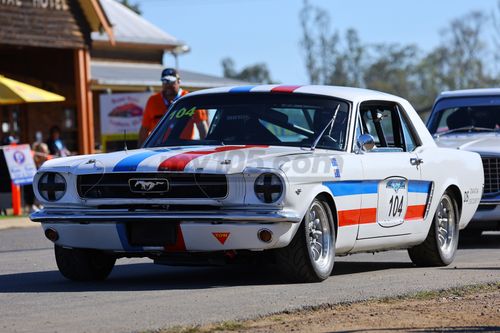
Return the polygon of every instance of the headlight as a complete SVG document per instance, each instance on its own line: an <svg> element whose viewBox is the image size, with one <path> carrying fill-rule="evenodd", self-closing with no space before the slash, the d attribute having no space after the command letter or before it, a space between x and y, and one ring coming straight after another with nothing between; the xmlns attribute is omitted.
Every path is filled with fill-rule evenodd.
<svg viewBox="0 0 500 333"><path fill-rule="evenodd" d="M281 178L275 174L271 173L266 173L259 175L255 181L254 190L256 195L259 200L265 203L272 203L278 200L283 192L283 184Z"/></svg>
<svg viewBox="0 0 500 333"><path fill-rule="evenodd" d="M63 197L66 192L66 183L65 179L61 174L54 172L45 172L40 178L38 182L38 190L40 194L45 200L50 201L58 201Z"/></svg>

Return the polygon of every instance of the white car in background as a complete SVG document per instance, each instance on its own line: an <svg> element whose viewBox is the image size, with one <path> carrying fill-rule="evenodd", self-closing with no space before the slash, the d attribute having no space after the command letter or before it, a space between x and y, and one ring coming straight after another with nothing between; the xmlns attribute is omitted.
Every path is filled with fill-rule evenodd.
<svg viewBox="0 0 500 333"><path fill-rule="evenodd" d="M470 89L444 92L439 95L435 102L427 124L428 129L434 137L438 146L480 153L483 164L485 181L483 194L477 211L467 229L472 234L480 234L482 230L500 230L500 89Z"/></svg>
<svg viewBox="0 0 500 333"><path fill-rule="evenodd" d="M233 262L240 258L265 252L290 280L308 282L321 281L330 276L336 255L407 248L411 259L416 265L449 265L456 255L459 229L465 228L477 209L483 185L482 165L478 154L454 149L438 148L422 121L407 100L388 94L355 88L320 86L285 86L268 85L212 89L188 94L175 102L147 140L142 149L104 154L61 158L46 162L34 178L34 190L45 208L31 215L32 221L41 222L46 236L55 243L56 262L61 273L71 280L105 280L119 257L149 257L159 264L180 264ZM208 118L209 127L207 137L192 136L193 123Z"/></svg>

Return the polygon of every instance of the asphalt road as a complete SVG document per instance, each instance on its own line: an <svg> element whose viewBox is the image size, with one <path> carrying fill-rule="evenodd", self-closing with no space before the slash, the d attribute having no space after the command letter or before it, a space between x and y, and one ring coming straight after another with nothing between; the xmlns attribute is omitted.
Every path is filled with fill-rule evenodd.
<svg viewBox="0 0 500 333"><path fill-rule="evenodd" d="M121 259L108 280L101 283L76 283L65 280L57 271L51 243L43 238L41 228L4 230L0 232L0 332L130 332L179 325L185 325L248 318L307 306L361 300L373 297L393 296L412 292L496 281L500 281L500 233L484 235L480 240L463 242L454 263L446 268L414 268L404 250L374 254L363 254L337 258L334 274L325 282L317 284L283 284L272 271L264 267L243 266L201 268L170 267L153 265L149 260L137 259Z"/></svg>

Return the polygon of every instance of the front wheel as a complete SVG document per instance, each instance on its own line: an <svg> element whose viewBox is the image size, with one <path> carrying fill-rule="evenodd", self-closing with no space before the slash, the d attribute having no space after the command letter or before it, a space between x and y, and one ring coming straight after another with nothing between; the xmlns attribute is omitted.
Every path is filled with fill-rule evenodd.
<svg viewBox="0 0 500 333"><path fill-rule="evenodd" d="M76 249L64 248L55 244L55 256L57 265L60 272L63 276L71 280L78 281L96 281L106 279L111 272L117 259L98 250L82 249Z"/></svg>
<svg viewBox="0 0 500 333"><path fill-rule="evenodd" d="M315 199L310 206L299 228L294 237L288 246L284 248L276 250L276 256L277 262L287 279L297 282L319 282L327 279L330 275L334 265L335 249L335 231L331 209L327 203L319 199Z"/></svg>
<svg viewBox="0 0 500 333"><path fill-rule="evenodd" d="M447 191L441 198L427 237L424 242L408 250L409 255L413 263L419 266L445 266L450 264L453 260L456 254L458 244L459 230L459 215L457 205L455 200Z"/></svg>

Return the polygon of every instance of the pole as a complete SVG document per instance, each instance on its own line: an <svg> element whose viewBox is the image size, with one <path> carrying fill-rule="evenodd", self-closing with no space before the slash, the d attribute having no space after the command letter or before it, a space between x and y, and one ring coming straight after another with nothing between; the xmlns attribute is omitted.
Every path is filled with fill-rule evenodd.
<svg viewBox="0 0 500 333"><path fill-rule="evenodd" d="M11 184L12 199L13 215L16 216L20 216L21 214L21 191L20 186L15 184L12 181Z"/></svg>

